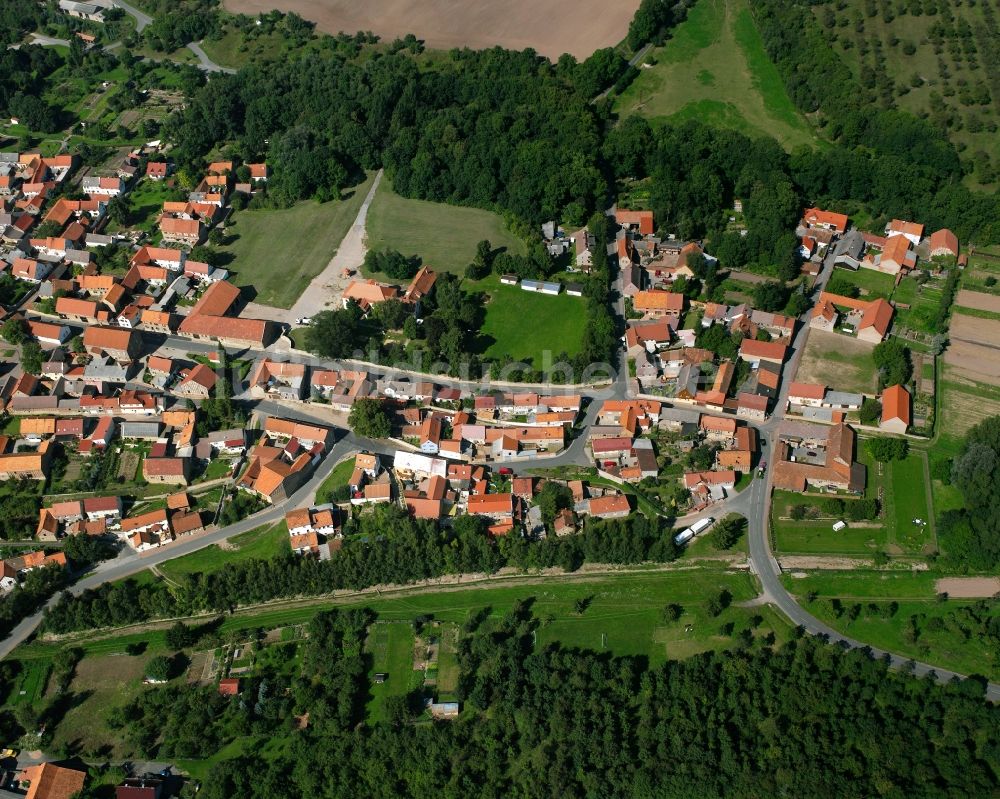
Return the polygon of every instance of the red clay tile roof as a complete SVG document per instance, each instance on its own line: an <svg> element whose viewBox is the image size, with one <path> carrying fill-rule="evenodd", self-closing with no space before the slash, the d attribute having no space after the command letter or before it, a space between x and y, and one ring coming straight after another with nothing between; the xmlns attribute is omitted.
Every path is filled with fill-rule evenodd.
<svg viewBox="0 0 1000 799"><path fill-rule="evenodd" d="M85 329L83 339L84 347L126 351L137 335L134 330L122 328L91 326Z"/></svg>
<svg viewBox="0 0 1000 799"><path fill-rule="evenodd" d="M903 386L897 384L886 388L881 394L882 410L881 423L897 419L903 421L908 427L911 423L910 394Z"/></svg>
<svg viewBox="0 0 1000 799"><path fill-rule="evenodd" d="M192 310L190 315L223 316L230 311L240 296L240 289L227 281L220 281L211 285L204 293Z"/></svg>
<svg viewBox="0 0 1000 799"><path fill-rule="evenodd" d="M656 310L679 313L683 311L685 296L680 293L657 290L645 290L637 293L633 299L633 305L637 311Z"/></svg>
<svg viewBox="0 0 1000 799"><path fill-rule="evenodd" d="M919 237L923 236L924 225L918 223L895 219L893 219L888 227L888 232L903 235L913 235Z"/></svg>
<svg viewBox="0 0 1000 799"><path fill-rule="evenodd" d="M631 211L631 210L618 209L615 214L615 219L616 223L623 226L628 225L637 225L640 234L645 235L650 235L655 232L653 212L648 210Z"/></svg>
<svg viewBox="0 0 1000 799"><path fill-rule="evenodd" d="M932 234L930 238L930 252L932 256L938 251L945 250L952 254L957 256L959 252L959 243L956 235L951 231L947 229L941 229Z"/></svg>
<svg viewBox="0 0 1000 799"><path fill-rule="evenodd" d="M26 799L67 799L83 789L86 778L86 773L75 769L66 768L49 763L43 763L38 765L27 767L23 770L22 779L28 781L30 785L26 795Z"/></svg>
<svg viewBox="0 0 1000 799"><path fill-rule="evenodd" d="M590 514L594 516L600 516L615 513L627 513L631 511L631 507L627 496L621 494L617 495L608 495L591 499L589 505Z"/></svg>
<svg viewBox="0 0 1000 799"><path fill-rule="evenodd" d="M179 327L180 333L253 342L265 346L273 336L274 324L266 320L217 316L202 314L193 314L183 319Z"/></svg>
<svg viewBox="0 0 1000 799"><path fill-rule="evenodd" d="M817 400L821 400L825 397L826 388L824 385L808 383L794 382L790 384L788 395L790 397L796 397Z"/></svg>
<svg viewBox="0 0 1000 799"><path fill-rule="evenodd" d="M808 225L819 225L819 224L831 226L836 230L841 233L845 231L848 223L848 215L823 210L816 208L807 208L803 214L803 222Z"/></svg>
<svg viewBox="0 0 1000 799"><path fill-rule="evenodd" d="M751 359L755 358L771 360L781 362L785 360L788 348L786 345L776 342L763 342L750 339L745 339L741 342L740 351L740 356L746 359Z"/></svg>

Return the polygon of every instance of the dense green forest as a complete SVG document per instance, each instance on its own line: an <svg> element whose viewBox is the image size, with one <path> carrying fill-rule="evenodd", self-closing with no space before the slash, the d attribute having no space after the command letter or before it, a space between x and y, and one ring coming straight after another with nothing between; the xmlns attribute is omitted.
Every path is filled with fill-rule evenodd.
<svg viewBox="0 0 1000 799"><path fill-rule="evenodd" d="M750 634L731 651L703 654L651 670L643 659L532 644L537 622L526 601L501 616L474 613L463 625L458 643L460 720L428 723L420 690L387 702L384 722L364 725L370 664L362 644L375 615L362 609L318 613L299 647L300 669L266 668L243 682L241 697L222 698L212 688L182 685L151 689L109 714L108 723L145 757L208 757L239 736L254 734L283 741L267 754L251 752L215 765L200 790L207 799L301 796L312 797L626 797L885 797L990 796L1000 785L1000 710L983 700L983 683L975 679L947 685L894 672L862 651L845 651L811 638L799 638L776 650ZM308 714L304 729L296 722Z"/></svg>
<svg viewBox="0 0 1000 799"><path fill-rule="evenodd" d="M705 129L696 123L648 131L640 120L612 120L607 103L595 103L578 86L578 71L593 67L562 59L555 65L531 52L455 50L431 66L419 66L407 52L381 53L363 62L345 57L332 42L326 54L310 52L296 59L245 67L236 75L217 78L195 92L186 110L168 125L180 161L198 165L220 145L249 160L267 157L276 173L271 200L283 204L305 196L330 196L336 187L355 181L362 170L385 165L397 191L405 196L492 208L534 223L555 217L571 224L582 223L614 193L614 179L652 177L665 231L687 221L681 234L717 233L732 193L742 198L771 189L757 204L759 211L747 245L726 244L723 267L761 260L791 261L790 222L804 202L865 204L875 217L919 218L930 228L949 226L964 240L1000 240L997 199L972 193L960 184L961 167L956 150L939 128L906 112L869 108L843 63L804 32L812 46L796 48L802 27L786 24L785 13L801 13L777 0L762 0L756 16L766 43L798 104L809 112L828 110L821 119L837 146L785 155L775 142Z"/></svg>
<svg viewBox="0 0 1000 799"><path fill-rule="evenodd" d="M289 555L269 560L250 560L228 564L217 572L186 576L181 587L173 591L165 582L140 585L132 580L102 586L75 597L67 594L45 615L44 628L54 633L134 623L157 617L184 616L207 611L228 611L240 605L255 604L279 598L322 594L345 588L357 589L384 583L403 584L447 574L492 573L507 565L524 569L556 566L573 571L585 562L625 564L676 559L678 553L665 520L648 520L640 515L621 520L591 522L580 535L531 543L518 536L490 540L483 517L461 516L449 528L441 528L436 521L414 519L395 505L382 507L348 524L342 546L327 562Z"/></svg>

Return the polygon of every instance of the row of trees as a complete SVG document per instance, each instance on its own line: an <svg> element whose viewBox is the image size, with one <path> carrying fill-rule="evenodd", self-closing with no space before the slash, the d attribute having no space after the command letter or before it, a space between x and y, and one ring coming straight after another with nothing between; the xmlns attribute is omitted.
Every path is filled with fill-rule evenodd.
<svg viewBox="0 0 1000 799"><path fill-rule="evenodd" d="M993 571L1000 565L1000 417L996 416L984 420L969 431L952 465L951 481L962 494L964 501L963 509L945 511L940 517L938 532L947 558L955 564L972 570Z"/></svg>
<svg viewBox="0 0 1000 799"><path fill-rule="evenodd" d="M447 574L470 573L492 573L505 566L527 569L558 567L574 571L585 562L625 564L673 560L678 554L668 527L662 520L648 520L642 516L621 520L590 522L581 535L530 543L517 536L491 541L483 517L461 516L448 528L442 528L434 521L414 519L396 506L384 506L348 524L342 547L327 561L285 556L269 560L252 560L229 564L217 572L187 576L182 588L173 592L163 583L142 585L130 580L86 591L77 598L65 593L58 604L47 613L44 628L57 633L108 626L118 626L164 616L182 616L205 611L227 611L244 604L254 604L282 597L323 594L342 588L358 589L384 583L406 584Z"/></svg>

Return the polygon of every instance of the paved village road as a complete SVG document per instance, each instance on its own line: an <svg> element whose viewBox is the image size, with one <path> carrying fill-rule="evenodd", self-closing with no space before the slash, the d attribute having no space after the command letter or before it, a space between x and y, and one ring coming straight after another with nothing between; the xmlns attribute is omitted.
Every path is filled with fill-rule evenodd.
<svg viewBox="0 0 1000 799"><path fill-rule="evenodd" d="M200 42L196 43L192 42L186 46L198 58L200 68L206 72L214 72L230 74L235 74L236 70L232 68L224 67L212 61L202 48Z"/></svg>
<svg viewBox="0 0 1000 799"><path fill-rule="evenodd" d="M149 25L153 22L153 18L147 14L132 6L122 0L112 0L112 4L120 8L133 17L136 21L136 31L140 33Z"/></svg>
<svg viewBox="0 0 1000 799"><path fill-rule="evenodd" d="M885 657L895 667L912 669L918 675L933 673L940 679L966 676L877 649L836 632L803 609L780 581L781 569L771 550L767 529L772 484L770 468L765 479L755 479L743 493L704 513L737 512L747 516L751 567L760 579L764 598L809 633L823 636L845 646L867 650L877 657ZM70 589L75 594L104 583L134 574L172 558L191 553L262 525L278 522L287 510L310 504L319 486L342 458L361 448L388 454L394 449L382 443L363 440L348 434L337 442L311 479L288 500L234 525L159 549L143 556L130 553L104 563ZM762 423L747 422L757 429L764 459L770 459L771 445L782 423L790 384L794 379L809 334L808 311L792 343L792 355L783 367L781 385L772 417ZM585 430L595 422L600 400L627 396L627 373L623 367L608 386L575 391L590 400L580 427ZM580 433L564 451L554 457L515 461L516 465L547 467L590 464L585 449L586 436ZM0 658L6 657L20 643L27 639L41 621L42 613L38 612L18 625L9 637L0 643ZM328 424L330 420L318 418L307 411L267 402L257 404L257 412ZM214 351L217 347L181 339L168 339L165 345L188 351L203 352ZM831 251L825 261L813 293L817 295L832 274L834 255ZM433 376L433 382L476 389L480 383ZM269 351L232 350L232 354L244 357L266 357L276 353ZM988 682L986 694L991 701L1000 702L1000 685ZM363 207L365 213L379 181L376 180ZM567 387L543 386L555 392ZM293 356L288 360L310 360ZM397 371L389 369L384 372L398 375ZM684 519L689 524L695 516Z"/></svg>

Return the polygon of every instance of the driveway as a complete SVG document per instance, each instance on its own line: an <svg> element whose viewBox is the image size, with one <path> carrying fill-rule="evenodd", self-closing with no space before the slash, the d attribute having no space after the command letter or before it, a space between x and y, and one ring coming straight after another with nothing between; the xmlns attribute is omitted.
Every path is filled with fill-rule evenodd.
<svg viewBox="0 0 1000 799"><path fill-rule="evenodd" d="M32 32L30 44L42 46L58 46L69 47L71 43L67 40L48 36Z"/></svg>

